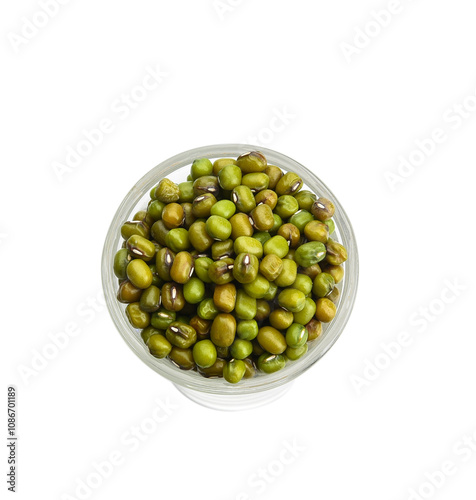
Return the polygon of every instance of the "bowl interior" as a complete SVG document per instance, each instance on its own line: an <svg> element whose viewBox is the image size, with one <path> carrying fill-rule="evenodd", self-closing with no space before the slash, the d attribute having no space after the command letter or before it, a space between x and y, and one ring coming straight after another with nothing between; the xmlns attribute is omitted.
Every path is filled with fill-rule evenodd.
<svg viewBox="0 0 476 500"><path fill-rule="evenodd" d="M107 305L112 318L120 334L137 356L150 367L174 383L193 390L217 394L245 394L273 389L292 380L311 366L327 352L341 334L348 320L354 303L358 281L358 258L356 242L350 222L338 200L314 172L288 157L274 151L256 146L236 144L203 147L184 152L163 162L144 175L133 187L123 200L114 217L106 237L102 259L102 280ZM177 183L185 181L194 159L204 157L211 159L226 157L235 158L245 152L259 149L266 157L269 164L277 165L284 171L293 171L300 175L304 182L304 187L317 195L331 199L335 205L334 219L336 228L333 238L343 244L348 250L349 257L345 265L345 277L339 285L340 295L336 316L332 322L324 326L322 335L317 339L309 343L309 349L306 355L294 362L288 362L285 368L273 374L259 374L252 379L242 380L238 385L231 385L223 379L206 379L196 372L180 370L167 359L157 359L150 354L140 335L140 330L134 329L125 316L125 305L118 302L116 298L118 283L112 269L113 257L122 244L120 229L124 222L131 219L136 212L146 208L149 200L149 192L162 178L167 177Z"/></svg>

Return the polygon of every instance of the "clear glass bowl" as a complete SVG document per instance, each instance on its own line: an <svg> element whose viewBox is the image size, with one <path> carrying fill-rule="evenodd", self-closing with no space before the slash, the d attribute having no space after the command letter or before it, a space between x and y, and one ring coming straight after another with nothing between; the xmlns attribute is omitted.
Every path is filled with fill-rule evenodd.
<svg viewBox="0 0 476 500"><path fill-rule="evenodd" d="M350 316L354 303L358 282L358 252L354 234L349 220L338 200L322 181L311 171L291 158L269 149L256 146L239 144L226 144L196 148L177 155L161 163L146 174L135 184L120 205L114 217L107 234L102 257L102 281L106 301L111 317L120 334L135 354L152 369L175 384L178 390L194 401L210 408L226 410L247 409L260 406L278 398L289 388L292 381L319 360L332 346L341 334ZM158 359L151 356L140 336L140 331L133 328L128 321L124 311L125 305L118 302L116 298L118 283L113 271L113 257L122 244L120 230L123 223L131 219L136 212L147 207L150 189L166 176L177 183L184 181L189 173L190 166L194 159L204 157L211 159L226 157L236 158L243 153L259 149L266 157L269 164L277 165L284 171L293 171L300 175L304 182L304 189L308 189L318 195L331 199L335 205L334 219L336 228L333 238L340 242L347 248L349 257L345 265L345 277L339 285L340 291L340 298L335 319L324 327L322 335L317 339L309 343L309 349L306 355L296 361L288 362L285 368L273 374L261 374L251 379L243 379L239 384L233 385L228 383L223 379L205 378L196 372L180 370L167 359Z"/></svg>

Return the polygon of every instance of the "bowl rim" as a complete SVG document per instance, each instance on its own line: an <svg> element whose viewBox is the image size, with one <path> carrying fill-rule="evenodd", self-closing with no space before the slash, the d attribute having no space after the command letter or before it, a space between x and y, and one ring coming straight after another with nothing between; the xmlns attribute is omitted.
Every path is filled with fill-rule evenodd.
<svg viewBox="0 0 476 500"><path fill-rule="evenodd" d="M105 299L110 316L123 339L132 351L146 364L152 369L174 383L189 389L218 395L251 394L276 388L293 380L305 372L327 353L341 335L348 321L353 308L358 286L359 271L358 252L354 231L347 215L335 195L317 176L314 172L286 155L264 147L246 144L217 144L190 149L164 160L141 177L125 196L115 213L108 230L104 244L101 261L102 282ZM248 151L260 151L266 156L269 165L276 165L286 171L294 171L302 177L305 187L318 195L331 199L335 206L334 220L339 241L347 248L349 257L345 264L345 276L340 285L341 291L337 313L333 321L326 325L325 331L319 338L311 342L309 351L297 361L288 362L285 368L273 374L268 374L242 380L238 385L229 384L221 378L206 378L193 371L180 370L167 359L158 359L150 355L137 330L130 325L124 313L124 305L118 302L116 296L117 281L112 268L113 257L122 241L120 230L121 225L139 209L138 205L159 180L191 164L194 159L203 157L212 159L228 157L234 158Z"/></svg>

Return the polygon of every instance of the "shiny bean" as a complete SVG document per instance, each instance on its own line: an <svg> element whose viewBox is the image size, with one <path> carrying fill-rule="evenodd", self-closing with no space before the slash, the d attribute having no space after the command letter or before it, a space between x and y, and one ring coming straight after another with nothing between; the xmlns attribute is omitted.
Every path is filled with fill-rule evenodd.
<svg viewBox="0 0 476 500"><path fill-rule="evenodd" d="M213 300L218 309L223 312L230 313L234 310L236 301L236 293L237 295L235 284L231 283L220 285L216 285L213 296Z"/></svg>
<svg viewBox="0 0 476 500"><path fill-rule="evenodd" d="M202 221L195 221L190 227L188 231L188 235L190 244L199 252L203 252L209 249L213 245L214 240L208 233L206 229L206 223Z"/></svg>
<svg viewBox="0 0 476 500"><path fill-rule="evenodd" d="M166 178L162 179L156 188L154 193L155 199L165 203L170 203L179 201L180 195L180 190L178 186L173 182Z"/></svg>
<svg viewBox="0 0 476 500"><path fill-rule="evenodd" d="M289 248L295 248L299 245L301 237L300 231L295 225L290 223L283 224L278 230L277 234L283 237L288 243Z"/></svg>
<svg viewBox="0 0 476 500"><path fill-rule="evenodd" d="M211 194L216 197L220 191L220 187L218 181L218 179L214 176L209 175L207 176L202 176L195 179L193 183L193 192L196 197L206 194Z"/></svg>
<svg viewBox="0 0 476 500"><path fill-rule="evenodd" d="M251 297L247 294L245 290L239 289L237 292L237 296L236 300L235 311L236 317L243 320L249 320L254 319L257 310L256 299Z"/></svg>
<svg viewBox="0 0 476 500"><path fill-rule="evenodd" d="M285 238L279 235L275 235L267 241L263 246L263 250L265 255L273 254L277 256L282 259L285 257L288 252L289 248L288 243Z"/></svg>
<svg viewBox="0 0 476 500"><path fill-rule="evenodd" d="M259 269L262 275L269 281L273 281L279 276L282 271L283 267L283 261L279 257L274 254L267 254L262 260L259 266Z"/></svg>
<svg viewBox="0 0 476 500"><path fill-rule="evenodd" d="M122 238L126 240L130 237L134 235L138 235L143 237L148 238L150 234L150 228L145 222L141 221L130 221L124 223L121 228L121 234Z"/></svg>
<svg viewBox="0 0 476 500"><path fill-rule="evenodd" d="M326 244L326 252L325 259L326 263L337 266L343 264L347 259L347 251L344 246L333 240L330 238Z"/></svg>
<svg viewBox="0 0 476 500"><path fill-rule="evenodd" d="M215 241L211 248L211 255L213 260L219 260L225 258L229 258L234 256L234 241L231 239L220 241Z"/></svg>
<svg viewBox="0 0 476 500"><path fill-rule="evenodd" d="M197 315L201 318L205 320L214 320L220 311L216 306L212 298L206 298L201 301L197 309Z"/></svg>
<svg viewBox="0 0 476 500"><path fill-rule="evenodd" d="M242 320L238 322L237 327L236 335L241 339L250 341L256 338L258 334L259 329L258 324L256 320L252 319L253 320Z"/></svg>
<svg viewBox="0 0 476 500"><path fill-rule="evenodd" d="M208 378L218 378L223 377L223 371L226 364L226 360L219 358L217 358L215 362L211 367L207 368L200 368L199 366L199 373L205 377Z"/></svg>
<svg viewBox="0 0 476 500"><path fill-rule="evenodd" d="M161 330L159 330L150 325L149 325L141 331L141 338L146 345L148 341L151 336L157 334L161 334Z"/></svg>
<svg viewBox="0 0 476 500"><path fill-rule="evenodd" d="M213 283L209 276L208 273L210 265L213 264L213 260L207 257L200 257L195 260L195 273L200 280L205 283Z"/></svg>
<svg viewBox="0 0 476 500"><path fill-rule="evenodd" d="M192 212L194 216L198 218L210 216L212 207L217 201L216 197L210 193L195 197L193 201L192 206Z"/></svg>
<svg viewBox="0 0 476 500"><path fill-rule="evenodd" d="M161 220L157 220L152 226L150 231L151 235L157 242L163 246L167 245L166 244L166 237L170 230L166 227L164 222Z"/></svg>
<svg viewBox="0 0 476 500"><path fill-rule="evenodd" d="M159 330L166 330L176 319L176 313L173 311L169 311L162 307L156 312L151 315L151 323L153 327Z"/></svg>
<svg viewBox="0 0 476 500"><path fill-rule="evenodd" d="M323 243L316 241L311 241L313 242L306 243L298 247L295 254L295 259L298 264L303 267L308 267L318 263L323 260L326 256L326 248Z"/></svg>
<svg viewBox="0 0 476 500"><path fill-rule="evenodd" d="M286 357L280 354L275 354L263 353L259 358L257 364L260 371L270 374L275 372L284 368L286 364Z"/></svg>
<svg viewBox="0 0 476 500"><path fill-rule="evenodd" d="M299 206L300 209L308 210L306 211L311 212L312 206L314 202L317 198L315 194L310 192L306 190L302 190L295 194L296 201L297 199Z"/></svg>
<svg viewBox="0 0 476 500"><path fill-rule="evenodd" d="M285 330L293 323L294 319L293 313L282 308L277 308L270 313L269 319L271 326L279 330Z"/></svg>
<svg viewBox="0 0 476 500"><path fill-rule="evenodd" d="M222 241L227 239L231 236L232 228L231 224L226 218L216 215L211 215L206 222L206 228L207 232L211 238Z"/></svg>
<svg viewBox="0 0 476 500"><path fill-rule="evenodd" d="M236 255L243 253L250 254L256 256L259 260L263 255L263 245L259 241L252 237L240 236L235 240L234 247L234 251Z"/></svg>
<svg viewBox="0 0 476 500"><path fill-rule="evenodd" d="M301 324L297 323L293 323L287 330L285 339L288 347L295 348L301 347L307 342L308 338L308 333L305 327Z"/></svg>
<svg viewBox="0 0 476 500"><path fill-rule="evenodd" d="M289 288L284 290L279 294L278 298L278 302L281 307L293 313L299 312L303 309L305 305L306 299L305 295L301 291L294 289Z"/></svg>
<svg viewBox="0 0 476 500"><path fill-rule="evenodd" d="M154 221L161 219L162 214L164 207L165 209L166 204L157 200L151 200L151 201L148 206L148 212Z"/></svg>
<svg viewBox="0 0 476 500"><path fill-rule="evenodd" d="M292 361L295 361L299 359L307 353L308 349L308 344L305 344L301 346L296 348L294 348L288 347L284 353L287 358Z"/></svg>
<svg viewBox="0 0 476 500"><path fill-rule="evenodd" d="M113 268L115 276L119 279L123 280L127 278L127 271L126 273L127 266L132 259L132 258L127 249L124 248L117 251L114 258Z"/></svg>
<svg viewBox="0 0 476 500"><path fill-rule="evenodd" d="M233 274L234 279L240 283L244 284L253 282L256 278L258 273L259 267L259 263L258 259L255 255L248 253L239 253L234 261Z"/></svg>
<svg viewBox="0 0 476 500"><path fill-rule="evenodd" d="M270 207L265 204L261 204L252 210L250 214L253 226L259 231L267 231L272 229L275 223L273 213Z"/></svg>
<svg viewBox="0 0 476 500"><path fill-rule="evenodd" d="M226 381L230 383L235 384L239 382L244 376L246 371L246 366L244 361L237 359L233 359L226 364L223 370L223 376Z"/></svg>
<svg viewBox="0 0 476 500"><path fill-rule="evenodd" d="M171 281L171 277L170 273L176 254L166 247L159 250L156 256L156 271L158 275L162 280L167 281Z"/></svg>
<svg viewBox="0 0 476 500"><path fill-rule="evenodd" d="M269 232L270 231L258 231L253 234L253 238L258 240L263 246L272 236Z"/></svg>
<svg viewBox="0 0 476 500"><path fill-rule="evenodd" d="M249 187L243 185L239 185L232 190L231 200L235 205L238 211L242 212L247 213L251 212L256 206L256 202L252 192Z"/></svg>
<svg viewBox="0 0 476 500"><path fill-rule="evenodd" d="M208 275L211 281L216 284L219 285L225 284L231 282L233 279L234 259L230 258L225 258L218 261L214 261L208 268Z"/></svg>
<svg viewBox="0 0 476 500"><path fill-rule="evenodd" d="M134 302L128 304L126 308L126 315L129 321L134 328L143 329L150 325L150 314L140 309L140 302Z"/></svg>
<svg viewBox="0 0 476 500"><path fill-rule="evenodd" d="M275 191L279 196L284 195L293 195L297 193L301 189L303 185L303 181L297 174L292 172L288 172L281 177L276 186Z"/></svg>
<svg viewBox="0 0 476 500"><path fill-rule="evenodd" d="M141 296L140 301L140 306L141 310L146 311L144 312L152 313L156 311L160 308L161 302L161 293L159 288L153 285L144 290Z"/></svg>
<svg viewBox="0 0 476 500"><path fill-rule="evenodd" d="M218 181L221 187L225 190L230 191L240 185L242 180L242 174L241 170L238 166L234 165L228 165L221 169L218 175Z"/></svg>
<svg viewBox="0 0 476 500"><path fill-rule="evenodd" d="M329 200L320 196L313 204L311 208L312 213L316 219L323 222L333 217L335 210L334 204Z"/></svg>
<svg viewBox="0 0 476 500"><path fill-rule="evenodd" d="M196 304L202 301L205 295L205 284L199 278L195 277L191 277L183 286L183 291L184 297L187 303L192 304Z"/></svg>
<svg viewBox="0 0 476 500"><path fill-rule="evenodd" d="M181 205L177 203L170 203L165 206L162 213L162 220L168 229L173 229L181 226L184 220L184 213L183 209Z"/></svg>
<svg viewBox="0 0 476 500"><path fill-rule="evenodd" d="M126 243L126 247L128 251L133 258L139 258L145 261L150 261L156 254L156 248L154 244L149 240L139 235L133 235L128 239Z"/></svg>
<svg viewBox="0 0 476 500"><path fill-rule="evenodd" d="M214 365L217 359L217 351L215 346L209 339L198 341L193 347L193 357L195 362L198 367L204 369L209 368Z"/></svg>
<svg viewBox="0 0 476 500"><path fill-rule="evenodd" d="M312 320L315 314L316 310L316 302L309 297L307 297L305 303L304 307L301 311L293 313L293 318L295 323L298 323L302 325L306 325L310 321Z"/></svg>
<svg viewBox="0 0 476 500"><path fill-rule="evenodd" d="M232 345L235 338L236 330L236 322L235 318L231 314L223 313L219 313L213 321L210 332L210 337L212 341L216 346L223 347L228 347Z"/></svg>
<svg viewBox="0 0 476 500"><path fill-rule="evenodd" d="M230 354L233 358L242 360L250 356L253 350L253 347L251 342L247 340L239 339L239 338L234 340L233 344L230 347Z"/></svg>
<svg viewBox="0 0 476 500"><path fill-rule="evenodd" d="M326 323L330 322L335 317L336 311L336 305L330 300L326 298L319 298L316 303L316 309L315 318L320 321Z"/></svg>
<svg viewBox="0 0 476 500"><path fill-rule="evenodd" d="M231 237L234 240L241 236L245 236L249 237L253 235L254 230L252 225L247 214L241 213L237 213L230 218L230 222L232 226L232 230Z"/></svg>
<svg viewBox="0 0 476 500"><path fill-rule="evenodd" d="M185 305L185 299L183 293L182 285L173 282L169 282L164 284L161 291L162 303L165 308L170 311L179 311L183 309Z"/></svg>
<svg viewBox="0 0 476 500"><path fill-rule="evenodd" d="M312 291L315 296L320 298L327 297L332 291L335 285L335 281L332 275L325 272L322 272L316 276L314 282Z"/></svg>
<svg viewBox="0 0 476 500"><path fill-rule="evenodd" d="M204 176L208 176L212 175L213 171L213 165L209 159L205 158L195 159L192 164L191 169L191 176L193 181L200 177Z"/></svg>
<svg viewBox="0 0 476 500"><path fill-rule="evenodd" d="M194 262L192 257L190 253L185 251L177 253L174 260L170 270L170 275L173 281L180 284L184 284L188 282L193 274L194 268Z"/></svg>
<svg viewBox="0 0 476 500"><path fill-rule="evenodd" d="M283 222L280 216L276 214L273 214L273 226L269 229L269 233L272 235L276 235L280 227L282 226Z"/></svg>
<svg viewBox="0 0 476 500"><path fill-rule="evenodd" d="M148 339L147 344L150 352L153 356L161 359L167 357L170 353L172 349L171 343L161 334L154 334Z"/></svg>
<svg viewBox="0 0 476 500"><path fill-rule="evenodd" d="M290 287L295 288L303 292L306 296L310 294L312 290L313 286L313 280L308 276L304 274L298 273L294 282Z"/></svg>
<svg viewBox="0 0 476 500"><path fill-rule="evenodd" d="M258 192L255 196L255 200L257 205L264 204L268 205L272 210L276 207L278 197L277 196L275 192L269 189L265 189L263 190Z"/></svg>
<svg viewBox="0 0 476 500"><path fill-rule="evenodd" d="M190 324L195 330L197 334L197 339L202 340L209 337L210 328L212 323L211 320L206 320L201 318L197 314L190 319Z"/></svg>
<svg viewBox="0 0 476 500"><path fill-rule="evenodd" d="M266 351L272 354L280 354L284 352L287 347L286 340L282 333L276 329L270 326L266 326L259 329L257 339L262 348Z"/></svg>
<svg viewBox="0 0 476 500"><path fill-rule="evenodd" d="M236 206L232 201L224 199L217 202L211 208L211 215L214 215L222 217L228 220L235 214L236 210Z"/></svg>
<svg viewBox="0 0 476 500"><path fill-rule="evenodd" d="M334 223L333 219L329 219L325 221L325 224L328 226L329 230L329 234L331 235L335 230L335 221Z"/></svg>
<svg viewBox="0 0 476 500"><path fill-rule="evenodd" d="M213 174L217 176L218 176L220 171L225 167L229 165L236 165L236 160L231 158L222 158L214 161L213 166ZM241 175L241 171L240 169L240 173Z"/></svg>
<svg viewBox="0 0 476 500"><path fill-rule="evenodd" d="M269 177L265 173L261 172L253 172L255 173L250 173L243 176L241 184L250 188L252 192L256 193L257 192L267 189L269 184Z"/></svg>
<svg viewBox="0 0 476 500"><path fill-rule="evenodd" d="M185 228L174 228L169 231L166 236L165 241L168 248L177 253L181 251L189 250L191 246L190 244L188 232Z"/></svg>
<svg viewBox="0 0 476 500"><path fill-rule="evenodd" d="M191 370L196 366L193 357L192 349L189 348L185 349L173 346L169 354L168 358L178 367L183 370Z"/></svg>
<svg viewBox="0 0 476 500"><path fill-rule="evenodd" d="M317 339L322 333L323 328L322 327L322 323L316 319L312 319L305 325L308 332L308 341L311 341Z"/></svg>
<svg viewBox="0 0 476 500"><path fill-rule="evenodd" d="M287 219L299 210L299 204L293 196L287 195L283 195L278 198L277 204L274 211L283 219Z"/></svg>
<svg viewBox="0 0 476 500"><path fill-rule="evenodd" d="M329 238L329 228L325 223L315 220L307 223L304 229L304 233L309 241L316 241L326 244Z"/></svg>
<svg viewBox="0 0 476 500"><path fill-rule="evenodd" d="M243 284L243 288L250 297L257 299L259 299L266 295L269 289L269 281L265 277L258 273L255 279L248 283Z"/></svg>
<svg viewBox="0 0 476 500"><path fill-rule="evenodd" d="M152 283L152 273L150 269L146 263L142 260L138 259L134 259L128 264L126 269L127 277L134 286L141 289L145 289L149 287Z"/></svg>
<svg viewBox="0 0 476 500"><path fill-rule="evenodd" d="M185 349L190 347L195 343L197 339L197 335L195 329L189 325L178 321L175 321L167 328L166 333L166 337L169 342L173 345L180 348Z"/></svg>
<svg viewBox="0 0 476 500"><path fill-rule="evenodd" d="M244 174L254 172L262 172L266 169L267 165L267 161L263 154L256 151L252 152L245 153L238 157L236 163Z"/></svg>

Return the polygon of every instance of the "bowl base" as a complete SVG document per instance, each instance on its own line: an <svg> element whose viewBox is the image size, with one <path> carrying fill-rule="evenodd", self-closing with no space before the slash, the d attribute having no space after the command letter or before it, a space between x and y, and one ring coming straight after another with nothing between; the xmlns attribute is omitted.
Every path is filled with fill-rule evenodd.
<svg viewBox="0 0 476 500"><path fill-rule="evenodd" d="M207 393L193 390L176 384L174 384L178 391L192 401L205 407L216 410L227 411L239 411L253 409L270 403L278 399L288 392L292 385L291 382L276 388L251 394L224 395Z"/></svg>

